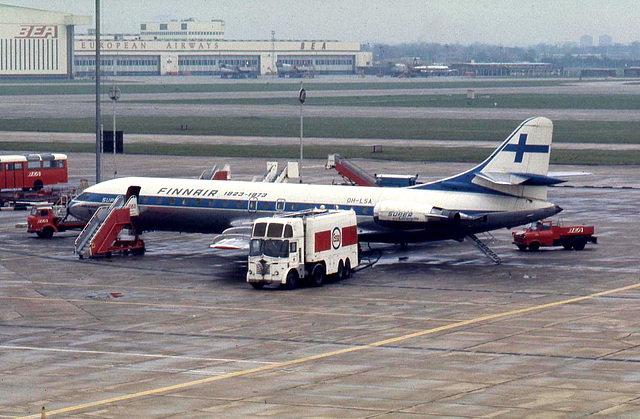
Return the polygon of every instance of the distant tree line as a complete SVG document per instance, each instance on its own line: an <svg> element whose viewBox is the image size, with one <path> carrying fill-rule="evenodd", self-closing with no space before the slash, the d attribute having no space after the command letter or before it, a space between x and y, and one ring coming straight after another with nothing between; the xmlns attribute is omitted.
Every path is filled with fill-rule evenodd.
<svg viewBox="0 0 640 419"><path fill-rule="evenodd" d="M640 42L634 42L628 45L618 44L606 46L581 47L574 43L567 43L560 45L540 44L527 47L514 47L477 43L469 45L455 44L423 43L381 44L365 45L364 49L373 52L374 61L379 65L385 65L392 62L408 62L414 59L422 64L446 64L466 62L540 62L551 63L559 67L568 68L613 68L636 67L640 66Z"/></svg>

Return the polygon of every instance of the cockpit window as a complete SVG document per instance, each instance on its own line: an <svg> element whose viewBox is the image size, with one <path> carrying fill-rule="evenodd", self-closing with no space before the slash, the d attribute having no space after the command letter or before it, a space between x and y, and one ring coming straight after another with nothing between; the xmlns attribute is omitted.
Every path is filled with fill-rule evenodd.
<svg viewBox="0 0 640 419"><path fill-rule="evenodd" d="M90 194L85 192L85 193L80 194L76 199L80 201L88 201L90 197Z"/></svg>

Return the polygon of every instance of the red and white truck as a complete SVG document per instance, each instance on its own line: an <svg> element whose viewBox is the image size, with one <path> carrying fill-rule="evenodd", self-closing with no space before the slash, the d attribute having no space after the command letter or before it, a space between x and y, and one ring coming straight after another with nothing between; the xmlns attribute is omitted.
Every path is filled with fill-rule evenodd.
<svg viewBox="0 0 640 419"><path fill-rule="evenodd" d="M594 234L594 226L572 226L554 225L553 221L549 219L530 224L524 231L512 231L513 238L513 242L522 252L528 248L531 251L537 251L541 247L558 246L562 246L567 250L575 249L576 251L580 251L584 249L587 242L597 243L597 238Z"/></svg>
<svg viewBox="0 0 640 419"><path fill-rule="evenodd" d="M302 212L255 219L252 229L248 265L247 280L254 288L259 289L268 284L279 284L286 289L294 289L303 278L310 277L312 285L321 286L327 275L334 275L339 279L347 279L351 274L352 268L358 265L358 243L356 215L354 211L322 210L313 210Z"/></svg>

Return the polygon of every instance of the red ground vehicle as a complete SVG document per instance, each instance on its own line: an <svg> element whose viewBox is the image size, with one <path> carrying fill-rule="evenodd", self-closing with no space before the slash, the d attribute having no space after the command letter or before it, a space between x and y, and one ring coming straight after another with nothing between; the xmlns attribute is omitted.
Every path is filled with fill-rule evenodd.
<svg viewBox="0 0 640 419"><path fill-rule="evenodd" d="M68 182L67 165L67 156L63 154L29 154L25 155L6 155L0 156L0 190L7 189L16 189L20 188L26 190L30 189L39 190L45 185L51 185Z"/></svg>
<svg viewBox="0 0 640 419"><path fill-rule="evenodd" d="M583 250L587 242L597 243L597 237L593 236L594 230L594 226L570 226L554 225L552 220L543 220L529 225L525 231L512 231L513 243L522 251L528 249L532 251L537 251L542 246L563 246L566 250L575 249L577 252Z"/></svg>
<svg viewBox="0 0 640 419"><path fill-rule="evenodd" d="M55 210L53 206L37 206L32 209L30 214L27 219L29 233L36 233L41 238L51 238L56 233L74 229L79 230L83 229L86 223L78 220L71 220L64 209L60 212Z"/></svg>

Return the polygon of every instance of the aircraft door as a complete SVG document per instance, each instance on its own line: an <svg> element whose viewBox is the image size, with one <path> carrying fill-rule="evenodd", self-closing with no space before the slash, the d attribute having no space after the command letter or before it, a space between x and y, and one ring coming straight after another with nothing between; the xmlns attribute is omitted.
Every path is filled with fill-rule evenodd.
<svg viewBox="0 0 640 419"><path fill-rule="evenodd" d="M141 190L141 187L139 186L135 186L131 185L127 190L126 199L127 201L131 196L135 196L139 197L139 194Z"/></svg>
<svg viewBox="0 0 640 419"><path fill-rule="evenodd" d="M286 204L286 200L281 198L282 199L277 199L275 208L276 210L276 212L284 212L285 210Z"/></svg>

